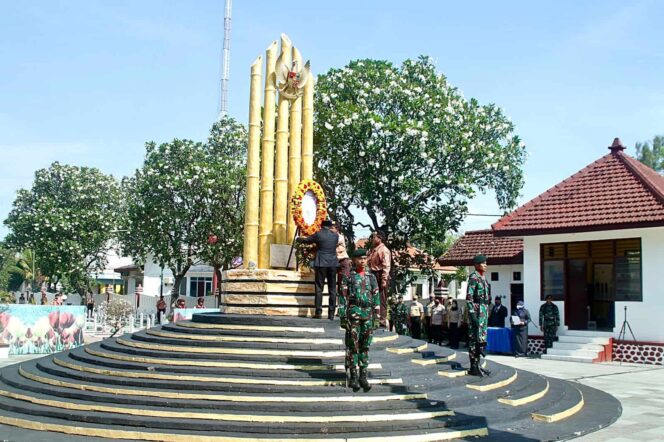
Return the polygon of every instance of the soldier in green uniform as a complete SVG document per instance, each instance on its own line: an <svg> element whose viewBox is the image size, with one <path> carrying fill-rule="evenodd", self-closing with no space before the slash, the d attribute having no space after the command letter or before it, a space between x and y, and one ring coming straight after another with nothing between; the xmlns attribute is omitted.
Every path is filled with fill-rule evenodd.
<svg viewBox="0 0 664 442"><path fill-rule="evenodd" d="M342 282L342 295L339 300L339 315L342 328L346 330L345 337L346 353L345 364L346 370L350 370L350 379L349 386L356 392L361 386L366 393L372 388L367 379L367 373L369 360L368 354L373 332L379 326L380 306L380 297L378 285L375 277L366 267L367 260L365 249L358 249L353 254L353 268L348 276L344 276Z"/></svg>
<svg viewBox="0 0 664 442"><path fill-rule="evenodd" d="M468 338L470 367L469 374L482 377L491 373L487 370L480 368L480 356L485 354L485 349L487 341L487 326L489 309L491 304L491 298L490 285L485 277L487 266L486 262L487 258L483 255L476 255L473 261L475 267L475 271L471 273L468 280L466 302L467 300L468 324Z"/></svg>
<svg viewBox="0 0 664 442"><path fill-rule="evenodd" d="M540 307L539 314L539 324L544 336L545 346L545 350L552 347L553 343L556 338L557 330L560 324L559 308L553 303L553 297L549 294L546 298L546 302Z"/></svg>
<svg viewBox="0 0 664 442"><path fill-rule="evenodd" d="M391 313L391 320L394 321L395 331L400 335L408 335L408 322L409 312L407 306L403 302L403 295L399 295L397 303L392 306Z"/></svg>

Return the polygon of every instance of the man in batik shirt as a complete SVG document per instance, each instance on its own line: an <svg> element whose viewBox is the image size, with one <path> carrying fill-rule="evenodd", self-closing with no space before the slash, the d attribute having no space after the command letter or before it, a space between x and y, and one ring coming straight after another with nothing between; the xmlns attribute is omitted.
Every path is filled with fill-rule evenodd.
<svg viewBox="0 0 664 442"><path fill-rule="evenodd" d="M339 299L339 314L341 326L346 330L345 337L346 353L345 364L346 370L350 370L350 379L349 386L356 392L361 386L366 393L372 388L367 379L369 361L368 354L373 332L378 326L380 311L380 298L376 279L366 266L367 261L365 249L358 249L353 254L353 267L348 277L343 276L341 295Z"/></svg>
<svg viewBox="0 0 664 442"><path fill-rule="evenodd" d="M482 377L489 374L488 370L481 369L479 363L481 355L484 355L487 341L487 329L488 317L491 300L490 285L485 277L487 266L486 262L487 258L483 255L476 255L473 261L476 270L469 276L467 287L467 308L469 321L468 326L468 338L470 367L469 374Z"/></svg>

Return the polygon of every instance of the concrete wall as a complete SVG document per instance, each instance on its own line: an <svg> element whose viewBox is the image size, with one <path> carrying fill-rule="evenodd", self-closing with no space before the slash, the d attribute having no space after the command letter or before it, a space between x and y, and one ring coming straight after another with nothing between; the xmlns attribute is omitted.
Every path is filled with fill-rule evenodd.
<svg viewBox="0 0 664 442"><path fill-rule="evenodd" d="M617 339L624 317L624 307L628 306L628 319L637 341L664 342L664 327L661 322L664 317L664 285L661 274L664 270L664 226L654 228L615 230L611 231L524 237L524 294L525 302L535 322L541 302L540 295L540 244L546 243L606 240L616 239L641 238L642 256L642 280L643 302L615 302L615 313L616 311L614 334ZM561 316L561 324L564 324L564 302L556 300ZM529 334L542 334L530 324ZM567 328L563 326L558 333L564 333Z"/></svg>

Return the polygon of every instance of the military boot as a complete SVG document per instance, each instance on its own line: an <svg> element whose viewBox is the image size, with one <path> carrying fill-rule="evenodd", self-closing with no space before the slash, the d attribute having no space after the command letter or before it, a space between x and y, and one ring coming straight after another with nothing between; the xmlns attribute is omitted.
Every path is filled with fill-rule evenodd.
<svg viewBox="0 0 664 442"><path fill-rule="evenodd" d="M368 373L367 372L367 368L360 368L359 381L360 386L363 388L364 392L367 392L371 390L371 385L368 381L367 377Z"/></svg>
<svg viewBox="0 0 664 442"><path fill-rule="evenodd" d="M484 375L480 369L479 368L477 362L473 362L475 363L471 363L471 366L469 372L468 370L468 374L473 376L484 377Z"/></svg>
<svg viewBox="0 0 664 442"><path fill-rule="evenodd" d="M356 367L352 367L351 369L350 367L350 376L349 387L353 389L354 393L355 392L359 391L360 387L360 385L358 382L358 371Z"/></svg>
<svg viewBox="0 0 664 442"><path fill-rule="evenodd" d="M480 366L479 368L482 373L486 376L490 376L491 375L491 371L489 369ZM486 360L485 363L486 365Z"/></svg>

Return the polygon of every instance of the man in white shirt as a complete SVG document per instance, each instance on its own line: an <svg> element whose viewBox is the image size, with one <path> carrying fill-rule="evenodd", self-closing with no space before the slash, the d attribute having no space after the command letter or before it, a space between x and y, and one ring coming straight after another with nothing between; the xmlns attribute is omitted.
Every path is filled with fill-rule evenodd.
<svg viewBox="0 0 664 442"><path fill-rule="evenodd" d="M421 329L424 316L424 308L423 306L415 296L410 304L409 313L411 329L411 337L415 339L421 339Z"/></svg>

